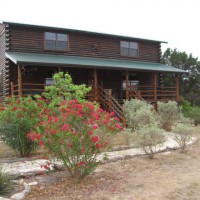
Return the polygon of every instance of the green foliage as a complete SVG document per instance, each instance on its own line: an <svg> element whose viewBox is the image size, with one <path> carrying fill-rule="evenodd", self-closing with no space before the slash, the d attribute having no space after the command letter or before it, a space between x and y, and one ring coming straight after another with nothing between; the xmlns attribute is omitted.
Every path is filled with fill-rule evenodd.
<svg viewBox="0 0 200 200"><path fill-rule="evenodd" d="M152 105L140 100L134 99L129 100L131 101L125 101L124 106L124 110L127 123L128 127L132 129L132 130L136 130L138 128L143 125L147 125L153 123L151 122L157 123L158 120L157 119L156 113Z"/></svg>
<svg viewBox="0 0 200 200"><path fill-rule="evenodd" d="M200 80L200 63L197 58L193 57L191 53L189 56L186 52L181 52L176 49L173 50L168 48L163 54L162 57L162 63L179 68L185 70L189 72L188 74L184 74L181 76L180 83L181 94L184 98L185 99L191 102L194 104L200 105L200 101L199 97L200 93L200 86L199 88ZM175 74L168 74L164 76L164 84L167 86L174 86L175 82Z"/></svg>
<svg viewBox="0 0 200 200"><path fill-rule="evenodd" d="M17 150L21 155L22 156L29 156L31 152L32 152L36 149L37 145L37 144L26 138L27 133L39 122L39 119L40 109L36 101L35 101L30 98L23 98L19 99L11 98L7 98L6 101L6 106L3 111L0 112L0 135L4 137L7 144L15 150Z"/></svg>
<svg viewBox="0 0 200 200"><path fill-rule="evenodd" d="M187 124L179 123L177 124L172 128L172 132L176 135L174 135L174 140L177 142L181 149L182 154L185 150L187 142L189 142L191 138L192 128Z"/></svg>
<svg viewBox="0 0 200 200"><path fill-rule="evenodd" d="M57 105L63 101L63 99L68 100L76 99L77 100L80 102L81 102L85 101L85 97L87 93L91 90L91 87L88 87L84 84L80 85L77 85L73 84L71 76L67 73L65 74L62 72L58 72L60 73L54 74L53 79L54 79L55 85L45 87L45 92L41 94L45 97L45 98L50 100L51 102L51 104Z"/></svg>
<svg viewBox="0 0 200 200"><path fill-rule="evenodd" d="M190 103L187 101L183 101L183 112L184 116L193 120L196 125L199 124L200 124L200 107L198 106L192 106L191 103Z"/></svg>
<svg viewBox="0 0 200 200"><path fill-rule="evenodd" d="M166 103L164 102L158 102L157 105L157 111L162 128L168 131L171 131L171 126L179 120L181 116L181 109L176 102L172 101L170 101Z"/></svg>
<svg viewBox="0 0 200 200"><path fill-rule="evenodd" d="M140 127L136 130L135 135L136 144L144 150L147 156L151 159L153 159L156 151L156 147L158 144L162 144L165 140L165 138L163 134L163 130L159 128L160 127L156 124L152 123L153 124L144 125Z"/></svg>
<svg viewBox="0 0 200 200"><path fill-rule="evenodd" d="M12 180L12 176L10 174L2 172L1 167L0 168L0 196L2 196L7 197L13 189L15 184L14 184Z"/></svg>
<svg viewBox="0 0 200 200"><path fill-rule="evenodd" d="M72 100L67 102L63 101L59 106L59 112L60 112L57 116L53 116L49 115L49 111L47 110L43 113L43 117L41 122L39 124L35 129L35 131L30 131L28 137L32 140L38 142L40 146L44 146L48 153L48 157L52 160L58 160L62 162L64 167L66 167L73 177L77 178L81 178L89 174L94 170L98 163L96 156L100 153L102 148L106 148L108 145L107 137L106 137L100 133L105 132L108 136L112 133L115 133L123 128L119 124L117 119L113 117L113 113L108 113L100 109L96 109L94 104L89 102L84 102L80 104L77 100ZM48 162L47 165L43 166L44 168L48 168Z"/></svg>

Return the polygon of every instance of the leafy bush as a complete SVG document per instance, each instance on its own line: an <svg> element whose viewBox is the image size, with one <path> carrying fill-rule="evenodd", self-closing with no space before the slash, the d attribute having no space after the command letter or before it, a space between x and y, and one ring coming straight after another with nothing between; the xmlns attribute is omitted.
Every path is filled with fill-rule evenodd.
<svg viewBox="0 0 200 200"><path fill-rule="evenodd" d="M172 131L171 130L172 125L178 121L180 119L181 115L181 108L179 108L177 103L173 101L170 101L166 103L164 102L158 102L157 105L157 111L160 121L161 124L163 128L164 129L168 131Z"/></svg>
<svg viewBox="0 0 200 200"><path fill-rule="evenodd" d="M52 116L48 113L44 113L43 121L41 121L39 126L34 130L29 132L28 136L32 141L36 141L48 151L48 155L51 160L60 160L63 164L69 171L72 176L78 178L82 178L88 174L96 167L98 163L96 159L97 155L100 153L102 148L106 148L109 142L106 140L105 133L109 135L116 132L122 128L119 124L117 119L112 117L114 113L108 113L100 109L95 108L94 104L88 102L84 102L81 104L76 100L72 100L67 102L63 101L59 106L59 113L57 116L53 115ZM104 132L104 137L99 133ZM48 168L48 164L42 167Z"/></svg>
<svg viewBox="0 0 200 200"><path fill-rule="evenodd" d="M188 124L179 123L175 125L172 130L174 134L175 134L174 139L178 144L180 147L182 154L185 150L187 142L189 142L191 138L192 128L188 126Z"/></svg>
<svg viewBox="0 0 200 200"><path fill-rule="evenodd" d="M183 101L183 112L184 116L193 120L195 121L193 122L197 125L198 124L200 124L200 107L198 106L193 106L187 101Z"/></svg>
<svg viewBox="0 0 200 200"><path fill-rule="evenodd" d="M39 118L38 116L40 115L41 109L38 105L38 101L35 101L30 98L25 98L17 99L13 98L9 98L7 99L6 100L6 107L0 113L0 135L4 137L5 138L5 142L11 147L16 150L22 155L20 156L28 156L36 149L37 145L36 143L26 138L27 133L39 122Z"/></svg>
<svg viewBox="0 0 200 200"><path fill-rule="evenodd" d="M153 120L154 122L157 121L157 118L155 110L154 111L153 106L143 101L135 99L131 99L130 101L125 101L124 106L124 110L127 123L128 127L132 129L133 131L137 129L137 128L141 126L151 124Z"/></svg>
<svg viewBox="0 0 200 200"><path fill-rule="evenodd" d="M1 169L1 166L0 169L0 196L4 196L5 197L12 191L14 187L14 182L13 184L12 179L11 175L7 174L8 173L3 173Z"/></svg>
<svg viewBox="0 0 200 200"><path fill-rule="evenodd" d="M60 72L55 74L54 74L53 78L55 83L55 85L45 87L45 92L41 94L46 98L52 101L50 102L56 105L57 105L63 101L63 99L68 100L76 99L77 100L80 102L81 102L85 101L85 97L87 93L91 90L91 87L87 87L85 84L79 85L77 85L73 84L71 76L67 73Z"/></svg>
<svg viewBox="0 0 200 200"><path fill-rule="evenodd" d="M135 138L137 145L143 149L148 157L151 159L155 158L154 157L155 151L156 151L156 147L158 144L162 144L164 142L165 138L163 134L163 130L159 128L157 124L154 123L154 124L145 125L140 127L135 133Z"/></svg>

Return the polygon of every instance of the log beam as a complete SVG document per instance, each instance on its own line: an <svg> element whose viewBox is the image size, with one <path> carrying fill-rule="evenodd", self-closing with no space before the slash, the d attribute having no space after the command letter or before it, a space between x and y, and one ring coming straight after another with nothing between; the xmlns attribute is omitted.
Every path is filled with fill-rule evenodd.
<svg viewBox="0 0 200 200"><path fill-rule="evenodd" d="M129 100L129 89L130 91L129 82L129 73L127 69L125 73L126 87L126 100Z"/></svg>
<svg viewBox="0 0 200 200"><path fill-rule="evenodd" d="M179 79L180 75L178 73L176 76L176 98L178 102L180 99L180 83Z"/></svg>
<svg viewBox="0 0 200 200"><path fill-rule="evenodd" d="M156 102L157 98L157 73L155 71L154 76L154 99Z"/></svg>
<svg viewBox="0 0 200 200"><path fill-rule="evenodd" d="M20 65L18 65L18 96L21 97L22 97L22 66Z"/></svg>

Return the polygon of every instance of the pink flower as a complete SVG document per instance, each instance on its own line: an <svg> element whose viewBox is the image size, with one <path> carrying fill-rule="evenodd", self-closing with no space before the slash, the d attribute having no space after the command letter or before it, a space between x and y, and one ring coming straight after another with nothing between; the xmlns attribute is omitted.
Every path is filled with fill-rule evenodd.
<svg viewBox="0 0 200 200"><path fill-rule="evenodd" d="M73 130L72 134L75 135L76 135L76 131Z"/></svg>
<svg viewBox="0 0 200 200"><path fill-rule="evenodd" d="M86 163L83 161L79 161L81 162L77 163L78 166L84 165Z"/></svg>

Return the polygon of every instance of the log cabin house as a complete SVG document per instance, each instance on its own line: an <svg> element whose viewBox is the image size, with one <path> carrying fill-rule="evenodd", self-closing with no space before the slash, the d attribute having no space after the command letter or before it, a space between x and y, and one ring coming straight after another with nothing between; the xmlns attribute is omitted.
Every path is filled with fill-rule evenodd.
<svg viewBox="0 0 200 200"><path fill-rule="evenodd" d="M1 100L10 95L19 97L41 93L44 89L45 85L53 84L52 76L55 72L62 71L67 72L72 76L74 83L79 84L84 83L92 86L93 90L87 97L91 100L95 100L100 102L102 106L111 111L112 109L121 120L123 113L121 105L125 99L138 98L153 103L159 101L180 100L179 91L179 75L186 71L169 66L164 65L160 63L161 51L161 44L166 42L124 36L107 34L61 28L6 22L0 22L0 74ZM176 73L176 85L173 87L164 87L162 80L162 76L167 73Z"/></svg>

